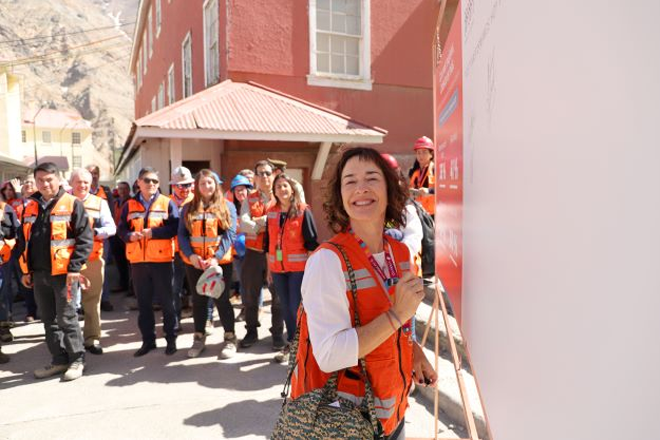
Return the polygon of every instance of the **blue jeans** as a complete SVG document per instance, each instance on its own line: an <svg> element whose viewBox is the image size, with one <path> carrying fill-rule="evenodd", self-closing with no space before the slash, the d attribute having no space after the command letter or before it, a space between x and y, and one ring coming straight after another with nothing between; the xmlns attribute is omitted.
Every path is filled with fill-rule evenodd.
<svg viewBox="0 0 660 440"><path fill-rule="evenodd" d="M282 305L282 310L287 332L287 338L288 342L292 342L295 336L296 330L296 321L297 313L301 300L301 288L304 272L295 272L272 273L273 283L278 296Z"/></svg>

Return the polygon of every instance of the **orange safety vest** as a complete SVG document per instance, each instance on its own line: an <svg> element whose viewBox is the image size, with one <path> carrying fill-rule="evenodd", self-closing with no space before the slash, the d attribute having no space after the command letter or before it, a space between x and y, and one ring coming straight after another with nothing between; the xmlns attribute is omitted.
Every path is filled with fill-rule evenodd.
<svg viewBox="0 0 660 440"><path fill-rule="evenodd" d="M221 230L220 221L213 212L197 212L193 214L191 226L192 231L189 240L193 252L205 260L214 257L221 243L221 235L217 232ZM233 260L232 248L230 248L219 261L220 265L231 263ZM192 262L181 252L179 253L185 263L192 265ZM180 221L184 221L183 217Z"/></svg>
<svg viewBox="0 0 660 440"><path fill-rule="evenodd" d="M72 194L64 193L53 207L50 213L51 235L51 244L50 248L51 260L51 275L61 275L67 273L71 256L75 249L75 239L68 237L72 231L71 224L71 219L76 199ZM39 203L33 199L29 199L24 209L22 227L25 240L25 248L19 262L23 273L29 274L28 261L28 250L32 226L35 222L39 213Z"/></svg>
<svg viewBox="0 0 660 440"><path fill-rule="evenodd" d="M107 201L108 199L108 197L104 188L100 185L99 185L97 189L96 193L92 193L90 190L90 194L95 195Z"/></svg>
<svg viewBox="0 0 660 440"><path fill-rule="evenodd" d="M19 198L14 198L16 199L12 199L7 202L13 208L16 213L18 219L20 220L21 218L24 206L23 204L23 200Z"/></svg>
<svg viewBox="0 0 660 440"><path fill-rule="evenodd" d="M432 161L426 168L416 170L411 177L410 182L410 187L417 189L424 187L427 188L434 188L435 183L434 172L434 165ZM435 194L429 194L427 195L421 195L415 198L416 201L421 204L424 209L432 216L435 214ZM423 170L425 174L421 174Z"/></svg>
<svg viewBox="0 0 660 440"><path fill-rule="evenodd" d="M190 195L179 204L178 197L177 199L173 193L169 196L171 200L172 200L179 211L180 214L181 212L181 207L186 204L192 201L193 197L194 197L192 193ZM178 237L174 236L174 251L175 255L180 252L179 249L178 241Z"/></svg>
<svg viewBox="0 0 660 440"><path fill-rule="evenodd" d="M376 414L383 425L384 432L387 436L395 429L403 418L408 404L407 398L412 384L413 345L410 321L365 357L367 371L374 393ZM353 236L347 233L341 233L329 240L343 247L353 267L358 290L357 294L358 298L357 310L362 326L367 324L390 308L390 303L385 296L378 277L366 256ZM295 398L307 392L324 386L331 374L323 372L317 364L310 341L307 320L307 315L301 306L299 345L296 359L297 365L292 378L291 398ZM340 372L338 376L338 395L359 404L365 393L361 368L357 365ZM387 236L386 238L393 252L393 257L400 275L410 270L409 251L405 245ZM347 269L343 257L333 245L325 243L318 248L330 249L338 255L346 282L346 295L348 299L350 316L352 320L355 306ZM394 298L395 286L390 286L389 290L390 298Z"/></svg>
<svg viewBox="0 0 660 440"><path fill-rule="evenodd" d="M304 238L302 232L302 227L304 216L304 212L307 207L305 204L301 204L299 213L294 217L287 218L282 229L280 226L280 217L287 214L280 211L280 205L273 206L267 210L267 217L269 237L268 262L270 271L275 273L290 272L300 272L304 271L306 262L308 258L308 252L304 245ZM277 256L280 255L281 259Z"/></svg>
<svg viewBox="0 0 660 440"><path fill-rule="evenodd" d="M156 198L151 204L149 212L146 212L144 207L140 201L136 198L132 198L127 201L128 205L127 216L126 220L129 226L129 230L133 232L139 232L145 229L145 219L147 229L162 227L165 221L168 217L168 210L170 199L162 194L158 194ZM155 262L171 262L173 259L173 238L163 239L155 239L144 239L133 242L126 242L126 256L128 261L132 263Z"/></svg>
<svg viewBox="0 0 660 440"><path fill-rule="evenodd" d="M0 264L4 264L8 262L11 257L11 253L16 243L16 239L6 239L2 238L4 239L0 239ZM0 201L0 211L2 211L3 216L6 207L6 203Z"/></svg>
<svg viewBox="0 0 660 440"><path fill-rule="evenodd" d="M272 200L266 205L262 202L259 190L254 190L248 194L247 198L250 209L250 216L253 218L265 216L268 209L274 204ZM245 246L250 249L263 252L263 241L265 232L263 231L257 234L250 232L246 232Z"/></svg>
<svg viewBox="0 0 660 440"><path fill-rule="evenodd" d="M101 208L103 200L101 197L89 193L87 198L82 202L88 215L92 232L95 227L100 227L100 222ZM87 261L98 261L103 254L103 240L94 236L93 249Z"/></svg>

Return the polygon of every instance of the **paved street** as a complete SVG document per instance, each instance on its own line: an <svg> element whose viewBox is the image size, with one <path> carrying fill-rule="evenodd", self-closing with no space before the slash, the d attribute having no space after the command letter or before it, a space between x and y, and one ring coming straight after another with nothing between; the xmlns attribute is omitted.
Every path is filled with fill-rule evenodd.
<svg viewBox="0 0 660 440"><path fill-rule="evenodd" d="M26 324L20 323L13 329L15 341L2 347L12 358L11 362L0 366L0 392L2 407L0 414L0 439L55 438L59 439L162 438L180 439L211 438L251 439L268 437L279 412L281 400L279 396L285 376L285 367L274 362L267 330L270 314L262 314L261 340L247 352L239 352L235 358L228 361L219 361L217 357L222 336L217 320L213 334L207 339L207 350L198 359L188 359L185 354L192 341L192 318L184 319L184 333L177 339L179 351L170 358L164 354L164 339L158 339L159 349L141 358L131 356L141 344L137 328L137 311L128 311L122 296L115 295L112 299L117 311L103 314L105 355L99 356L87 355L87 368L83 378L69 383L60 382L59 377L37 381L31 371L46 364L49 359L43 340L43 327L41 323ZM407 436L432 436L433 414L413 396L407 418ZM244 324L236 325L239 338L244 334Z"/></svg>

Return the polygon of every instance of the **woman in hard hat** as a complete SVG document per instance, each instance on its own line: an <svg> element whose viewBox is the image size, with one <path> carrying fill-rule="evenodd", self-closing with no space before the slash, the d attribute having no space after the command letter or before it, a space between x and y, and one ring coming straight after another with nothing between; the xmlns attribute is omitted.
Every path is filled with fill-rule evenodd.
<svg viewBox="0 0 660 440"><path fill-rule="evenodd" d="M228 359L237 352L237 338L235 334L235 320L232 306L229 300L232 275L232 245L235 238L236 224L236 211L234 205L223 197L219 176L211 170L203 169L196 176L193 200L183 206L178 232L178 238L181 255L186 265L186 274L190 286L196 286L200 277L208 267L218 265L222 268L225 287L222 294L215 302L224 330L224 343L220 353L220 359ZM193 358L200 355L205 350L206 324L208 317L208 297L200 295L193 289L194 342L187 356Z"/></svg>
<svg viewBox="0 0 660 440"><path fill-rule="evenodd" d="M268 267L277 294L281 301L287 333L288 344L284 348L275 358L278 363L287 362L289 357L289 347L295 335L297 314L301 299L301 286L308 254L318 247L318 236L313 216L308 206L300 200L300 196L293 179L283 172L273 180L273 193L277 203L267 210L267 219L264 249L267 253Z"/></svg>
<svg viewBox="0 0 660 440"><path fill-rule="evenodd" d="M434 145L432 140L426 136L422 136L414 143L414 150L416 157L415 163L409 172L410 182L410 191L415 200L422 205L427 212L434 217L435 209L435 192L434 165L433 161L434 155Z"/></svg>

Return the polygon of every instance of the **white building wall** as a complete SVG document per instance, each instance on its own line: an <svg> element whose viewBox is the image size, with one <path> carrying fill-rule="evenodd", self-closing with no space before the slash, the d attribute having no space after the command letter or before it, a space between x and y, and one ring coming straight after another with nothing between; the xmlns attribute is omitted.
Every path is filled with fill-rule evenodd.
<svg viewBox="0 0 660 440"><path fill-rule="evenodd" d="M506 440L660 438L657 410L660 393L660 161L660 3L656 1L614 2L587 0L576 2L552 2L513 0L463 0L465 120L464 302L463 307L464 328L495 439Z"/></svg>

